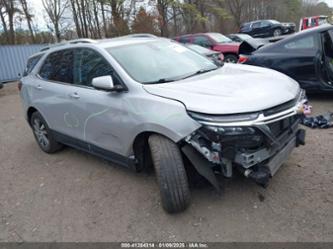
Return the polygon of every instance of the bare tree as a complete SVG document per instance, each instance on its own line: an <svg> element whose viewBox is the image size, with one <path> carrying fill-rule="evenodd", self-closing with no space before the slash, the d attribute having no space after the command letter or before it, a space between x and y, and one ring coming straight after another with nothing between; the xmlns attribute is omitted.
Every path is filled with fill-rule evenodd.
<svg viewBox="0 0 333 249"><path fill-rule="evenodd" d="M46 12L48 16L54 27L55 37L56 35L56 40L58 43L61 39L61 21L63 17L65 10L69 7L68 2L67 0L42 0L43 5Z"/></svg>
<svg viewBox="0 0 333 249"><path fill-rule="evenodd" d="M16 1L14 0L0 0L1 5L3 8L5 13L6 13L9 25L8 36L8 42L11 44L15 44L15 35L14 20L14 16L18 9L16 7ZM1 14L1 19L3 18L3 14Z"/></svg>
<svg viewBox="0 0 333 249"><path fill-rule="evenodd" d="M30 14L29 9L27 3L27 1L25 0L20 0L21 6L22 6L23 12L25 16L25 18L27 22L28 27L31 37L32 42L33 42L34 44L35 40L34 34L32 26L32 21L33 15Z"/></svg>
<svg viewBox="0 0 333 249"><path fill-rule="evenodd" d="M5 19L6 15L4 6L2 1L0 1L0 16L3 29L4 33L4 36L6 40L7 43L8 41L8 30L7 23Z"/></svg>

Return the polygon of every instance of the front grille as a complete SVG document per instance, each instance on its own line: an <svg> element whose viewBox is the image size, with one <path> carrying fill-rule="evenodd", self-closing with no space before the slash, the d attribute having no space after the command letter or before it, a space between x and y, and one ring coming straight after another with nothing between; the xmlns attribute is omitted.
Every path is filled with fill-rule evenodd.
<svg viewBox="0 0 333 249"><path fill-rule="evenodd" d="M297 99L294 99L292 100L277 106L264 110L263 113L266 117L272 115L286 110L291 108L296 105Z"/></svg>
<svg viewBox="0 0 333 249"><path fill-rule="evenodd" d="M288 117L279 121L268 124L268 128L269 127L271 132L275 137L279 137L281 135L286 131L291 128L293 124L295 124L298 120L299 119L297 115L293 115L295 116Z"/></svg>

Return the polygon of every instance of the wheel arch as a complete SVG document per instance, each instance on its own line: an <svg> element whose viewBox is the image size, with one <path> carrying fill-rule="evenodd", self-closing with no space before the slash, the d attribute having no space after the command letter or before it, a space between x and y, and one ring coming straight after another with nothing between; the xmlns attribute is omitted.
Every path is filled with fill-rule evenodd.
<svg viewBox="0 0 333 249"><path fill-rule="evenodd" d="M27 120L30 126L31 117L34 112L40 112L35 108L36 107L30 106L27 110L26 114Z"/></svg>
<svg viewBox="0 0 333 249"><path fill-rule="evenodd" d="M154 130L144 130L146 131L142 131L136 135L134 139L132 144L132 148L134 155L137 160L137 170L140 171L145 170L149 170L153 167L152 162L148 140L151 135L159 135L165 137L169 139L175 143L177 144L182 140L178 140L174 138L176 137L171 137L167 134L163 132Z"/></svg>

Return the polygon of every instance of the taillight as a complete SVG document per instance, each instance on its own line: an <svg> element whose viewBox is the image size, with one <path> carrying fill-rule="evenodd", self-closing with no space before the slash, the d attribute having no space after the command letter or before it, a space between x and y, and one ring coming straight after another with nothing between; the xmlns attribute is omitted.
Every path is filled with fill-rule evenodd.
<svg viewBox="0 0 333 249"><path fill-rule="evenodd" d="M247 62L249 58L247 56L241 55L240 54L238 61L238 63L243 63Z"/></svg>
<svg viewBox="0 0 333 249"><path fill-rule="evenodd" d="M17 87L20 92L22 88L22 83L23 82L19 81Z"/></svg>

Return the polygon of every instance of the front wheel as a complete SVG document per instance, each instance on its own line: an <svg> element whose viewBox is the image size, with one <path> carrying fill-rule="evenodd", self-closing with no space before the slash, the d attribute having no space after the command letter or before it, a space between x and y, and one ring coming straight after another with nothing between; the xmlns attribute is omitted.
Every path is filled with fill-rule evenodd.
<svg viewBox="0 0 333 249"><path fill-rule="evenodd" d="M162 205L165 210L169 213L175 213L180 212L186 209L190 202L190 193L187 176L183 162L181 153L177 145L172 141L162 136L158 135L151 135L148 140L150 148L154 166L156 173L159 185Z"/></svg>
<svg viewBox="0 0 333 249"><path fill-rule="evenodd" d="M236 63L238 62L238 58L237 56L232 54L229 54L224 56L224 61L227 63Z"/></svg>

